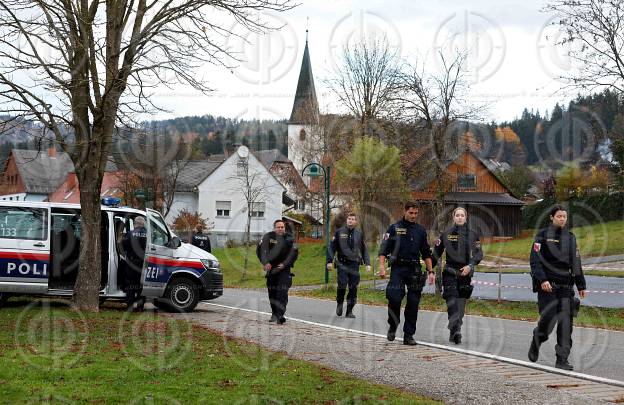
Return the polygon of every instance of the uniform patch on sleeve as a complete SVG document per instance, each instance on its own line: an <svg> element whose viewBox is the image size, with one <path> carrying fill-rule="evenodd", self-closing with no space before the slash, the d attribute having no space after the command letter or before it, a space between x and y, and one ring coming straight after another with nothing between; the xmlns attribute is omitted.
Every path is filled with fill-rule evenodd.
<svg viewBox="0 0 624 405"><path fill-rule="evenodd" d="M481 244L480 240L477 240L475 243L475 248L481 248Z"/></svg>
<svg viewBox="0 0 624 405"><path fill-rule="evenodd" d="M540 252L541 247L541 243L539 243L535 242L533 245L533 250L536 252Z"/></svg>
<svg viewBox="0 0 624 405"><path fill-rule="evenodd" d="M383 240L388 240L390 236L390 235L389 233L385 233L383 236Z"/></svg>
<svg viewBox="0 0 624 405"><path fill-rule="evenodd" d="M440 239L436 239L435 242L435 246L439 246L441 245L441 241Z"/></svg>

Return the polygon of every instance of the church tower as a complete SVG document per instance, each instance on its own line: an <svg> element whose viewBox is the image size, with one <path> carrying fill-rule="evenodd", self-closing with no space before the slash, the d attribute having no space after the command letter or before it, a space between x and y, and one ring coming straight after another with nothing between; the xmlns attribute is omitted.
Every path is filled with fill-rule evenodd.
<svg viewBox="0 0 624 405"><path fill-rule="evenodd" d="M319 111L308 47L308 32L306 29L306 42L297 86L292 110L288 125L288 157L293 163L297 170L301 171L310 158L306 156L306 151L313 135L313 131L318 131L319 117Z"/></svg>

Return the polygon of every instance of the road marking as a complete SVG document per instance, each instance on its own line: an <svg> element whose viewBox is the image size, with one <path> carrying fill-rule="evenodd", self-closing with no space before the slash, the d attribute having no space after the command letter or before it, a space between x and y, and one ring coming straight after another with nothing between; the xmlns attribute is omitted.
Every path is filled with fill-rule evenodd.
<svg viewBox="0 0 624 405"><path fill-rule="evenodd" d="M438 344L421 341L417 341L418 345L468 355L474 356L497 361L517 366L521 366L559 375L620 387L624 387L624 381L615 380L577 372L558 369L553 367L516 359L476 351ZM288 317L287 320L296 322L335 330L348 332L377 337L386 338L386 335L331 325L301 319ZM234 310L259 314L270 316L271 314L267 312L237 307L209 302L202 302L202 304L214 306Z"/></svg>

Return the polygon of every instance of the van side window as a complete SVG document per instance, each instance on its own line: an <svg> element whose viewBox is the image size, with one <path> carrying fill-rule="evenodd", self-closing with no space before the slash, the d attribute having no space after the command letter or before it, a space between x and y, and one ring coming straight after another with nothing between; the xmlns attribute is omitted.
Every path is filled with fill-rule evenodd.
<svg viewBox="0 0 624 405"><path fill-rule="evenodd" d="M48 229L47 210L43 209L31 208L7 207L0 207L0 238L10 239L47 240Z"/></svg>
<svg viewBox="0 0 624 405"><path fill-rule="evenodd" d="M149 218L151 229L151 243L155 245L164 246L168 246L170 237L169 233L165 224L161 217L150 213Z"/></svg>

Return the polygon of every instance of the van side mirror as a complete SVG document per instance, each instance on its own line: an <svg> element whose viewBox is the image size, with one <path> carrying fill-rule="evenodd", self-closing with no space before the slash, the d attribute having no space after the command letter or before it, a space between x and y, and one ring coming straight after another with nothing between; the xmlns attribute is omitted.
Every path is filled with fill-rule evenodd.
<svg viewBox="0 0 624 405"><path fill-rule="evenodd" d="M170 247L175 249L181 246L181 241L179 237L175 236L173 236L169 245L170 245Z"/></svg>

